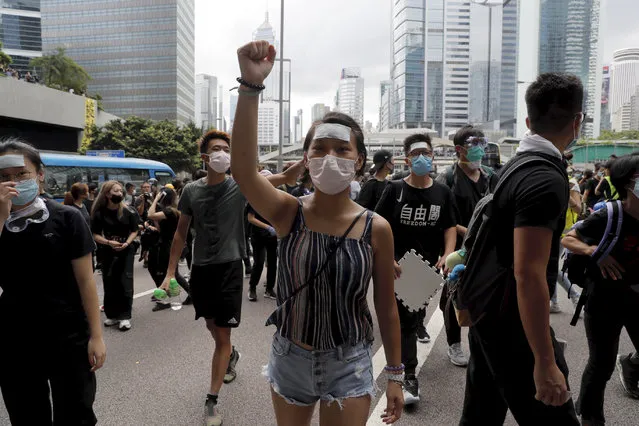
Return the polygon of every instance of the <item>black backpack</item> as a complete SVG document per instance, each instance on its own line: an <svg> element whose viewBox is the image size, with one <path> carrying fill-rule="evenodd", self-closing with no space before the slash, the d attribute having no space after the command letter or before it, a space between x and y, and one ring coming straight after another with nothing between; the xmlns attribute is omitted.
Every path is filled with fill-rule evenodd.
<svg viewBox="0 0 639 426"><path fill-rule="evenodd" d="M571 321L571 325L576 326L584 305L595 281L590 276L589 269L608 256L614 248L619 238L623 223L623 208L620 200L615 201L610 201L606 203L607 215L607 222L604 234L596 249L591 256L581 255L569 252L567 249L564 255L564 263L562 269L562 273L566 275L572 284L582 288L583 290L575 310L575 313ZM583 221L575 223L572 229L577 229Z"/></svg>
<svg viewBox="0 0 639 426"><path fill-rule="evenodd" d="M466 268L458 281L454 283L449 283L449 288L459 324L463 326L471 326L476 324L486 313L495 295L505 283L504 276L512 273L513 265L504 266L498 260L496 247L497 225L494 210L497 208L495 202L504 185L515 172L527 167L544 163L548 164L555 168L562 176L566 176L566 172L558 165L540 155L529 153L516 155L502 171L500 179L493 191L480 200L476 206L463 242L463 246L466 250L465 264Z"/></svg>

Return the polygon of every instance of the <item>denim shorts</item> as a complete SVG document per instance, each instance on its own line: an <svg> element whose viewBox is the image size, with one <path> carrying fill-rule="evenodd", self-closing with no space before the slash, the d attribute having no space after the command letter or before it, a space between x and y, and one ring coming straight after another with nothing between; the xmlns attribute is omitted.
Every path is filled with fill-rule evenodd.
<svg viewBox="0 0 639 426"><path fill-rule="evenodd" d="M314 404L319 400L331 402L337 401L341 408L344 399L360 397L370 395L372 399L378 390L373 374L371 344L366 342L361 342L353 346L349 344L343 345L330 350L318 351L314 350L310 351L305 349L276 333L273 340L269 363L265 368L264 374L275 392L282 397L290 404L301 406L309 406Z"/></svg>

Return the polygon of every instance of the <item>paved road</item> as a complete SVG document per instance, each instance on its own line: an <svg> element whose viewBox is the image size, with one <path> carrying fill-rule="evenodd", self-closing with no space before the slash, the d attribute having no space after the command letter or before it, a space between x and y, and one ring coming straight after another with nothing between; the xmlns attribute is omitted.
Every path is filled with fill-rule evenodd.
<svg viewBox="0 0 639 426"><path fill-rule="evenodd" d="M144 295L134 300L133 330L123 333L113 328L105 331L108 353L106 366L98 372L98 391L95 409L100 424L110 426L150 426L154 425L189 426L202 424L204 398L208 388L213 343L202 321L195 322L193 308L188 306L179 311L151 312L150 295ZM227 426L258 426L275 424L271 406L269 388L261 374L262 366L266 364L273 328L264 328L264 321L275 306L275 301L262 298L263 287L259 286L259 302L244 302L242 324L233 334L233 340L242 354L238 369L238 377L234 383L223 388L220 398ZM420 360L425 360L419 376L422 392L422 402L417 408L405 413L399 425L456 425L459 419L464 392L465 370L449 363L446 356L446 344L441 315L432 305L429 309L427 321L434 342L420 346ZM578 393L580 376L588 356L582 322L576 328L570 327L570 303L564 296L560 301L567 312L551 316L558 336L568 340L567 356L571 372L570 381L574 394ZM616 374L609 383L606 395L606 411L609 425L633 426L638 424L639 402L625 397ZM136 295L155 288L147 271L136 263L135 277ZM624 331L620 352L630 353L633 347ZM374 400L369 425L379 425L375 411L380 397ZM9 425L5 409L0 400L0 425ZM385 364L380 352L374 359L377 374ZM374 348L375 354L380 348L380 339L377 333ZM509 417L507 425L517 424ZM383 399L376 409L383 409ZM378 385L384 386L383 380L378 379ZM96 276L100 289L100 277Z"/></svg>

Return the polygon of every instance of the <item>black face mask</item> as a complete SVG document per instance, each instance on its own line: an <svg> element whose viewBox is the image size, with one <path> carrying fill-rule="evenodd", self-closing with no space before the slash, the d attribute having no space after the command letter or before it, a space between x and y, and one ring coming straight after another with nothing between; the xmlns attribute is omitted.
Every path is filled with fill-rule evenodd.
<svg viewBox="0 0 639 426"><path fill-rule="evenodd" d="M112 195L110 200L111 200L112 203L117 204L121 203L123 199L123 197L119 195Z"/></svg>

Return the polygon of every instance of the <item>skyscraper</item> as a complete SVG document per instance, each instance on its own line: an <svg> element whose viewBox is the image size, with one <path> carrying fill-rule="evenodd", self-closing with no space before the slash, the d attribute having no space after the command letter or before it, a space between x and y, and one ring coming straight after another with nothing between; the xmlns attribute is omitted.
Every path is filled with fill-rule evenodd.
<svg viewBox="0 0 639 426"><path fill-rule="evenodd" d="M293 143L297 143L301 142L304 138L303 131L303 110L301 109L297 111L297 114L294 119L294 138Z"/></svg>
<svg viewBox="0 0 639 426"><path fill-rule="evenodd" d="M142 2L135 0L112 0L108 1L86 0L79 1L57 0L42 0L42 26L43 50L47 52L59 46L66 47L68 55L85 68L92 78L89 84L89 93L100 93L106 110L118 116L136 115L156 120L167 119L183 124L194 119L195 78L194 65L194 0L160 0L152 2Z"/></svg>
<svg viewBox="0 0 639 426"><path fill-rule="evenodd" d="M197 126L205 131L212 127L219 127L216 122L218 114L218 90L217 77L205 74L196 74L196 81L195 104L195 122Z"/></svg>
<svg viewBox="0 0 639 426"><path fill-rule="evenodd" d="M2 51L8 54L13 60L11 67L22 72L26 72L29 68L28 65L31 59L42 56L41 19L40 4L40 0L3 0L0 4L0 41L3 45Z"/></svg>
<svg viewBox="0 0 639 426"><path fill-rule="evenodd" d="M603 68L602 80L601 109L601 125L600 127L601 131L611 129L610 97L610 66L606 65Z"/></svg>
<svg viewBox="0 0 639 426"><path fill-rule="evenodd" d="M311 113L311 122L315 122L322 119L329 111L330 113L330 107L322 103L318 103L313 105Z"/></svg>
<svg viewBox="0 0 639 426"><path fill-rule="evenodd" d="M428 127L434 129L442 136L468 123L470 56L470 5L469 1L455 2L446 2L442 0L392 0L392 52L391 79L393 83L391 98L391 128L407 128Z"/></svg>
<svg viewBox="0 0 639 426"><path fill-rule="evenodd" d="M378 130L382 131L390 128L391 122L390 123L391 115L391 104L392 80L386 80L381 82L380 83L380 106L379 117Z"/></svg>
<svg viewBox="0 0 639 426"><path fill-rule="evenodd" d="M291 143L290 138L290 121L291 117L290 106L291 64L290 60L277 57L272 71L263 84L267 87L261 94L260 105L258 112L258 128L260 122L270 123L273 110L271 106L263 108L261 107L267 103L274 103L279 104L280 92L280 61L283 61L284 69L284 79L283 96L284 100L283 109L283 124L284 128L283 137L283 144L288 145ZM278 51L279 43L276 38L274 29L269 20L269 14L266 12L264 21L253 34L253 41L264 40L275 46ZM275 133L272 140L262 139L267 145L275 145L279 143L279 133ZM276 111L276 119L279 123L279 105ZM272 134L269 130L268 134Z"/></svg>
<svg viewBox="0 0 639 426"><path fill-rule="evenodd" d="M619 123L624 122L629 124L626 126L615 126L612 130L629 130L630 123L616 118L616 116L622 113L622 107L631 102L631 97L635 94L636 90L639 85L639 48L627 48L615 51L613 55L613 60L610 69L610 90L609 107L613 123Z"/></svg>
<svg viewBox="0 0 639 426"><path fill-rule="evenodd" d="M351 116L363 129L364 119L364 80L361 76L361 70L358 68L346 68L342 69L338 92L337 91L335 110Z"/></svg>
<svg viewBox="0 0 639 426"><path fill-rule="evenodd" d="M539 17L540 21L539 32L538 70L539 74L549 72L563 72L577 75L583 83L585 92L584 111L593 120L584 124L582 132L585 137L598 137L600 129L601 107L601 71L602 63L601 54L600 21L601 15L600 0L541 0Z"/></svg>
<svg viewBox="0 0 639 426"><path fill-rule="evenodd" d="M238 100L238 95L231 95L230 98L230 128L231 132L232 132L234 121L237 106Z"/></svg>

